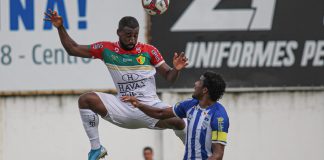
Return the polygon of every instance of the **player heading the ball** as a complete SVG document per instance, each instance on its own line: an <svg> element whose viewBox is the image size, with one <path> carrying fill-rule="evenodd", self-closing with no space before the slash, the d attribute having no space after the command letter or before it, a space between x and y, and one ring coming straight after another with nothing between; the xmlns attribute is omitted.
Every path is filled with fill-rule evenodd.
<svg viewBox="0 0 324 160"><path fill-rule="evenodd" d="M98 114L104 119L114 124L123 128L134 129L140 128L159 129L165 129L167 128L174 129L177 136L184 141L186 124L181 118L174 118L163 120L152 118L146 115L141 110L130 107L130 103L127 103L120 100L120 96L130 95L134 96L146 104L158 108L171 107L160 100L156 93L155 77L154 76L157 72L170 82L174 82L178 77L180 70L184 69L188 64L188 60L183 52L174 54L173 61L173 68L170 67L164 60L160 52L153 46L144 43L138 42L139 24L136 18L129 16L123 17L119 22L117 33L119 40L115 42L107 41L102 41L87 45L81 45L75 42L68 34L63 25L63 19L58 15L56 11L48 10L45 14L44 20L49 21L57 28L61 43L69 55L73 56L89 58L96 58L102 60L107 67L117 90L117 96L99 92L89 92L81 95L78 101L81 118L85 131L88 136L91 145L91 149L88 155L88 160L97 160L107 155L107 151L100 143L98 130L99 120Z"/></svg>

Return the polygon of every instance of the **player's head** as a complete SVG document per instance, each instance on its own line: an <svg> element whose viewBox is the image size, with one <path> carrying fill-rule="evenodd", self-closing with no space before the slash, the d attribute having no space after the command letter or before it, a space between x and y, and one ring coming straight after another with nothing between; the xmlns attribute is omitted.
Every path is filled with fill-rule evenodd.
<svg viewBox="0 0 324 160"><path fill-rule="evenodd" d="M132 50L135 46L137 42L139 30L139 24L136 18L129 16L125 16L119 21L119 25L117 30L117 34L119 37L119 41L122 48L126 50Z"/></svg>
<svg viewBox="0 0 324 160"><path fill-rule="evenodd" d="M153 149L150 147L145 147L143 150L143 155L145 160L153 160Z"/></svg>
<svg viewBox="0 0 324 160"><path fill-rule="evenodd" d="M212 101L217 101L221 98L225 91L226 85L225 81L223 80L222 76L216 73L211 71L207 71L201 76L199 80L195 82L194 91L192 97L201 100L204 96L208 96Z"/></svg>

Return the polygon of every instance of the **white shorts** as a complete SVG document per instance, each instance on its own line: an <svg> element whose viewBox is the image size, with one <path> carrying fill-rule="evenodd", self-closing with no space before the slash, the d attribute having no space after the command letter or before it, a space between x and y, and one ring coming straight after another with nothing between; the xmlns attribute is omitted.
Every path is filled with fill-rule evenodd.
<svg viewBox="0 0 324 160"><path fill-rule="evenodd" d="M117 96L110 94L103 93L99 92L95 92L100 98L106 108L108 112L108 116L107 116L103 119L105 119L114 124L123 128L134 129L143 128L158 129L160 128L155 127L156 124L159 120L148 116L137 108L136 108L129 103L122 102ZM162 108L172 107L160 101L154 101L156 102L145 103L149 105L153 107Z"/></svg>

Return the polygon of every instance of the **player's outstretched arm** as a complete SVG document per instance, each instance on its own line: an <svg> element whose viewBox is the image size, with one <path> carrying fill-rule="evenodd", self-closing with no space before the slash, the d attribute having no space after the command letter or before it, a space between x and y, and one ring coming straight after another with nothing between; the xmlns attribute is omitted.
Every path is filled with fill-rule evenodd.
<svg viewBox="0 0 324 160"><path fill-rule="evenodd" d="M161 66L157 67L157 72L163 76L164 78L170 82L175 82L179 75L180 71L181 70L185 68L188 64L188 60L183 52L179 54L177 53L175 53L173 59L173 68L171 68L168 64L164 63Z"/></svg>
<svg viewBox="0 0 324 160"><path fill-rule="evenodd" d="M58 15L56 11L52 11L50 8L47 13L46 11L45 14L46 18L44 18L45 21L49 21L57 28L60 38L60 40L63 46L69 55L74 56L87 58L91 58L91 55L87 46L83 45L78 45L68 34L66 30L63 25L63 21L62 17Z"/></svg>
<svg viewBox="0 0 324 160"><path fill-rule="evenodd" d="M135 97L131 96L124 96L120 98L122 99L121 100L125 102L129 102L135 107L139 109L143 112L149 116L153 118L160 119L165 119L175 117L175 116L172 110L172 107L168 107L164 109L157 108L146 105L139 102Z"/></svg>
<svg viewBox="0 0 324 160"><path fill-rule="evenodd" d="M222 160L223 158L225 146L223 144L217 143L212 143L212 149L213 153L211 157L208 158L208 160Z"/></svg>

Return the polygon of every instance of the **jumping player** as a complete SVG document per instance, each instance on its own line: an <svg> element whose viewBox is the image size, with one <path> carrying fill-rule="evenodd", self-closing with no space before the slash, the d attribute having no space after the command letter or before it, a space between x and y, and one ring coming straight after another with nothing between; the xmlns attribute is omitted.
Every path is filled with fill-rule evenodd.
<svg viewBox="0 0 324 160"><path fill-rule="evenodd" d="M151 107L143 103L135 97L131 96L122 96L122 101L131 102L133 106L134 106L153 118L162 119L170 118L172 117L187 118L188 124L184 160L220 160L223 158L224 148L227 142L227 136L229 125L229 119L225 109L218 101L222 96L225 90L226 85L221 76L213 72L205 72L195 84L194 88L193 99L186 100L178 103L172 108L171 107L159 108Z"/></svg>
<svg viewBox="0 0 324 160"><path fill-rule="evenodd" d="M138 42L139 25L137 20L133 17L128 16L121 19L116 33L119 37L119 42L99 42L89 45L79 45L69 36L63 25L63 21L56 11L49 10L48 12L45 12L46 18L43 20L49 21L57 28L61 43L69 55L73 56L89 58L97 58L102 60L106 65L111 75L118 92L117 96L110 94L95 92L86 93L80 96L79 101L79 108L82 122L91 144L91 149L88 155L88 160L97 160L107 155L107 151L100 143L98 130L99 119L97 113L104 119L114 124L124 128L135 129L139 128L160 129L170 128L175 130L175 134L184 140L185 134L184 135L185 122L179 118L174 118L162 120L155 119L148 116L138 109L129 106L131 104L120 101L121 96L129 95L134 96L140 100L145 104L158 108L162 108L167 106L158 97L156 93L155 76L156 71L169 81L174 82L177 78L180 71L188 64L188 60L182 52L181 54L175 53L173 60L173 68L166 64L163 58L157 49L150 45Z"/></svg>

